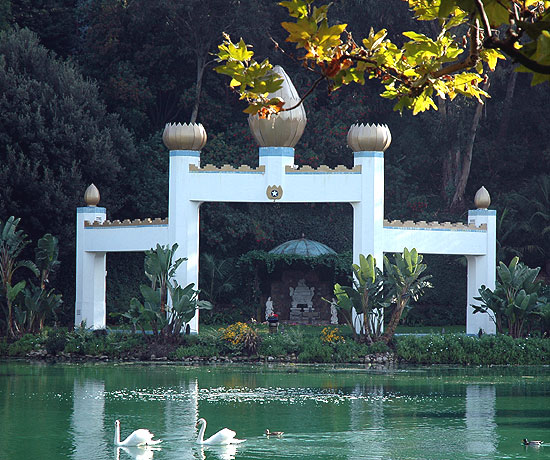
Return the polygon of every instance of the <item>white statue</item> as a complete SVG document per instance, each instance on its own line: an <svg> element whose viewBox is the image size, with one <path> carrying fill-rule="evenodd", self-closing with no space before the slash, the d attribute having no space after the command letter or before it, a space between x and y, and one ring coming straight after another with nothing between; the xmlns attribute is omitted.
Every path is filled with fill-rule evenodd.
<svg viewBox="0 0 550 460"><path fill-rule="evenodd" d="M274 312L273 307L273 303L270 296L268 298L265 305L266 305L265 318L267 322L268 317L272 316Z"/></svg>
<svg viewBox="0 0 550 460"><path fill-rule="evenodd" d="M337 309L335 305L335 301L333 298L333 301L331 303L331 316L330 323L333 324L338 324L338 318Z"/></svg>

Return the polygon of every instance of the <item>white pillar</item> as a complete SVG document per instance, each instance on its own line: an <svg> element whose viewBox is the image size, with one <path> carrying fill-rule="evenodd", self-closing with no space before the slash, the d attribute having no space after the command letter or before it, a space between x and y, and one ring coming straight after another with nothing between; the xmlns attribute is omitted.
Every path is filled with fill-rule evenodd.
<svg viewBox="0 0 550 460"><path fill-rule="evenodd" d="M354 166L361 165L361 201L352 203L354 210L353 235L353 263L359 263L359 254L374 256L378 266L383 267L383 229L384 207L384 151L363 151L354 153Z"/></svg>
<svg viewBox="0 0 550 460"><path fill-rule="evenodd" d="M353 224L353 262L359 265L359 254L366 256L371 255L376 259L378 268L383 269L383 229L384 207L384 151L362 151L354 153L354 166L361 165L361 201L352 203L354 211ZM357 318L356 312L352 312L352 319L357 329L362 327L363 318L360 314Z"/></svg>
<svg viewBox="0 0 550 460"><path fill-rule="evenodd" d="M85 252L87 233L95 230L85 228L85 222L104 222L106 215L106 209L101 207L88 206L77 208L76 255L76 284L75 307L75 326L79 326L84 322L86 327L94 329L104 329L106 325L106 308L105 299L106 277L106 252Z"/></svg>
<svg viewBox="0 0 550 460"><path fill-rule="evenodd" d="M477 209L475 210L470 210L468 214L468 224L474 224L479 227L483 224L487 224L487 247L485 255L467 257L468 264L467 285L467 306L466 329L466 334L477 334L481 328L484 333L491 334L496 334L496 326L492 318L492 314L473 313L474 311L472 304L480 304L473 298L479 296L479 288L483 285L491 289L495 289L496 271L496 210Z"/></svg>
<svg viewBox="0 0 550 460"><path fill-rule="evenodd" d="M283 186L285 179L285 167L294 165L294 155L295 149L292 147L259 147L259 166L265 166L265 179L268 186ZM283 188L283 196L284 194L284 186Z"/></svg>
<svg viewBox="0 0 550 460"><path fill-rule="evenodd" d="M189 190L187 186L187 179L189 172L189 165L192 164L198 167L200 163L200 152L192 150L170 150L169 198L169 213L168 220L170 245L177 242L178 248L174 258L188 258L180 266L175 275L175 280L183 287L193 282L198 289L199 249L199 213L200 203L189 199ZM199 311L197 310L193 319L188 323L192 334L199 333Z"/></svg>

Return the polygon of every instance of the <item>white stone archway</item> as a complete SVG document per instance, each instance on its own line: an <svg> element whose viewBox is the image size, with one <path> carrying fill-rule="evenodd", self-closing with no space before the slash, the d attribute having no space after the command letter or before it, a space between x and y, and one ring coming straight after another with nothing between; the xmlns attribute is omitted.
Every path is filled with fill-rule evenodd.
<svg viewBox="0 0 550 460"><path fill-rule="evenodd" d="M200 164L200 150L206 142L206 134L201 125L167 124L163 139L170 151L169 196L169 219L122 221L106 221L106 209L97 207L99 196L94 189L87 191L87 206L77 209L77 253L75 325L85 321L88 327L105 328L105 257L107 252L144 251L158 244L179 244L177 256L188 258L177 271L176 279L181 286L198 282L199 234L199 208L202 202L315 203L335 202L352 204L354 212L353 235L353 259L357 264L360 254L372 254L381 265L384 252L401 252L404 247L417 249L419 253L466 255L468 263L467 306L467 333L475 334L481 329L486 333L495 333L495 326L488 314L474 314L471 306L481 284L494 289L496 262L496 211L488 210L489 198L484 188L476 196L477 209L469 211L467 223L392 221L384 220L384 152L392 140L387 126L373 125L353 125L348 134L348 143L354 153L354 166L330 168L323 165L316 169L307 166L297 167L294 162L294 148L305 127L305 112L302 105L271 120L251 119L251 127L259 145L259 165L256 169L245 165L235 168L227 165L220 167ZM287 75L279 68L285 80L281 92L276 94L292 105L298 94ZM189 325L192 332L198 333L198 311Z"/></svg>

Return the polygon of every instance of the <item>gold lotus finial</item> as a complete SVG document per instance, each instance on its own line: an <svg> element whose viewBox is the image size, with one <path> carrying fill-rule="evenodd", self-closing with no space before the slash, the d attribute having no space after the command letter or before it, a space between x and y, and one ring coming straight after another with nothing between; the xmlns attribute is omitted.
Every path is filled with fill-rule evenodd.
<svg viewBox="0 0 550 460"><path fill-rule="evenodd" d="M279 97L285 101L284 108L288 108L298 105L293 109L288 111L284 111L272 116L268 119L259 118L258 114L249 116L249 126L254 137L261 147L294 147L301 137L304 131L307 121L306 113L303 104L300 103L300 97L291 80L282 67L278 66L274 66L272 72L277 74L284 80L281 88L275 92L269 94L268 99Z"/></svg>
<svg viewBox="0 0 550 460"><path fill-rule="evenodd" d="M100 194L98 189L92 182L86 190L84 196L84 200L87 205L87 206L94 207L99 203L100 199Z"/></svg>
<svg viewBox="0 0 550 460"><path fill-rule="evenodd" d="M371 124L362 124L353 124L348 131L347 140L348 145L354 152L367 151L378 151L383 152L388 148L392 140L390 131L387 125Z"/></svg>
<svg viewBox="0 0 550 460"><path fill-rule="evenodd" d="M487 190L483 185L476 193L474 199L474 203L477 209L487 209L491 203L491 199L489 194Z"/></svg>
<svg viewBox="0 0 550 460"><path fill-rule="evenodd" d="M167 123L163 133L163 142L169 150L189 150L198 151L203 148L207 140L207 134L202 124L188 123Z"/></svg>

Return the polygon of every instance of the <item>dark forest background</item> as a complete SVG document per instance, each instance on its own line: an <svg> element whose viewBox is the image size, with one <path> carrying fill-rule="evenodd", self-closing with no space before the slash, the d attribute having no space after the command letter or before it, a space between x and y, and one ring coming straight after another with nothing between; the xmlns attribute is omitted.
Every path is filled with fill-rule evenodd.
<svg viewBox="0 0 550 460"><path fill-rule="evenodd" d="M213 55L224 31L253 45L256 55L283 66L302 94L313 81L285 44L281 22L286 19L284 9L271 0L0 0L0 193L0 220L15 215L34 242L49 231L59 238L62 264L54 282L65 298L60 321L71 324L74 306L75 214L88 184L96 183L110 219L167 217L168 153L160 138L166 122L201 122L209 135L201 156L203 164L257 165L257 147L249 131L243 104L228 87L228 79L213 72ZM490 98L482 108L474 101L459 99L417 116L393 112L393 103L378 96L382 89L375 83L341 89L331 95L323 87L305 102L308 119L306 130L296 149L297 164L353 165L353 156L345 141L348 127L355 122L387 123L394 139L385 156L385 217L389 219L464 221L476 191L483 185L489 190L498 218L498 258L506 262L516 254L529 265L542 267L547 276L550 271L550 124L550 89L548 84L530 87L530 76L515 72L511 61L501 64L490 78ZM208 262L219 268L224 260L237 267L237 258L254 249L268 250L287 240L305 236L322 242L341 253L352 250L352 210L350 205L297 205L205 204L201 208L201 253L210 255ZM395 42L406 29L433 34L430 23L416 23L402 0L336 0L331 10L335 19L348 23L357 40L371 28L387 28ZM423 299L423 313L415 317L423 322L464 322L465 265L461 258L427 256L435 287ZM115 254L108 256L108 310L124 310L143 278L143 256L138 254ZM242 269L218 301L229 315L254 315L249 278ZM288 52L277 51L272 39Z"/></svg>

